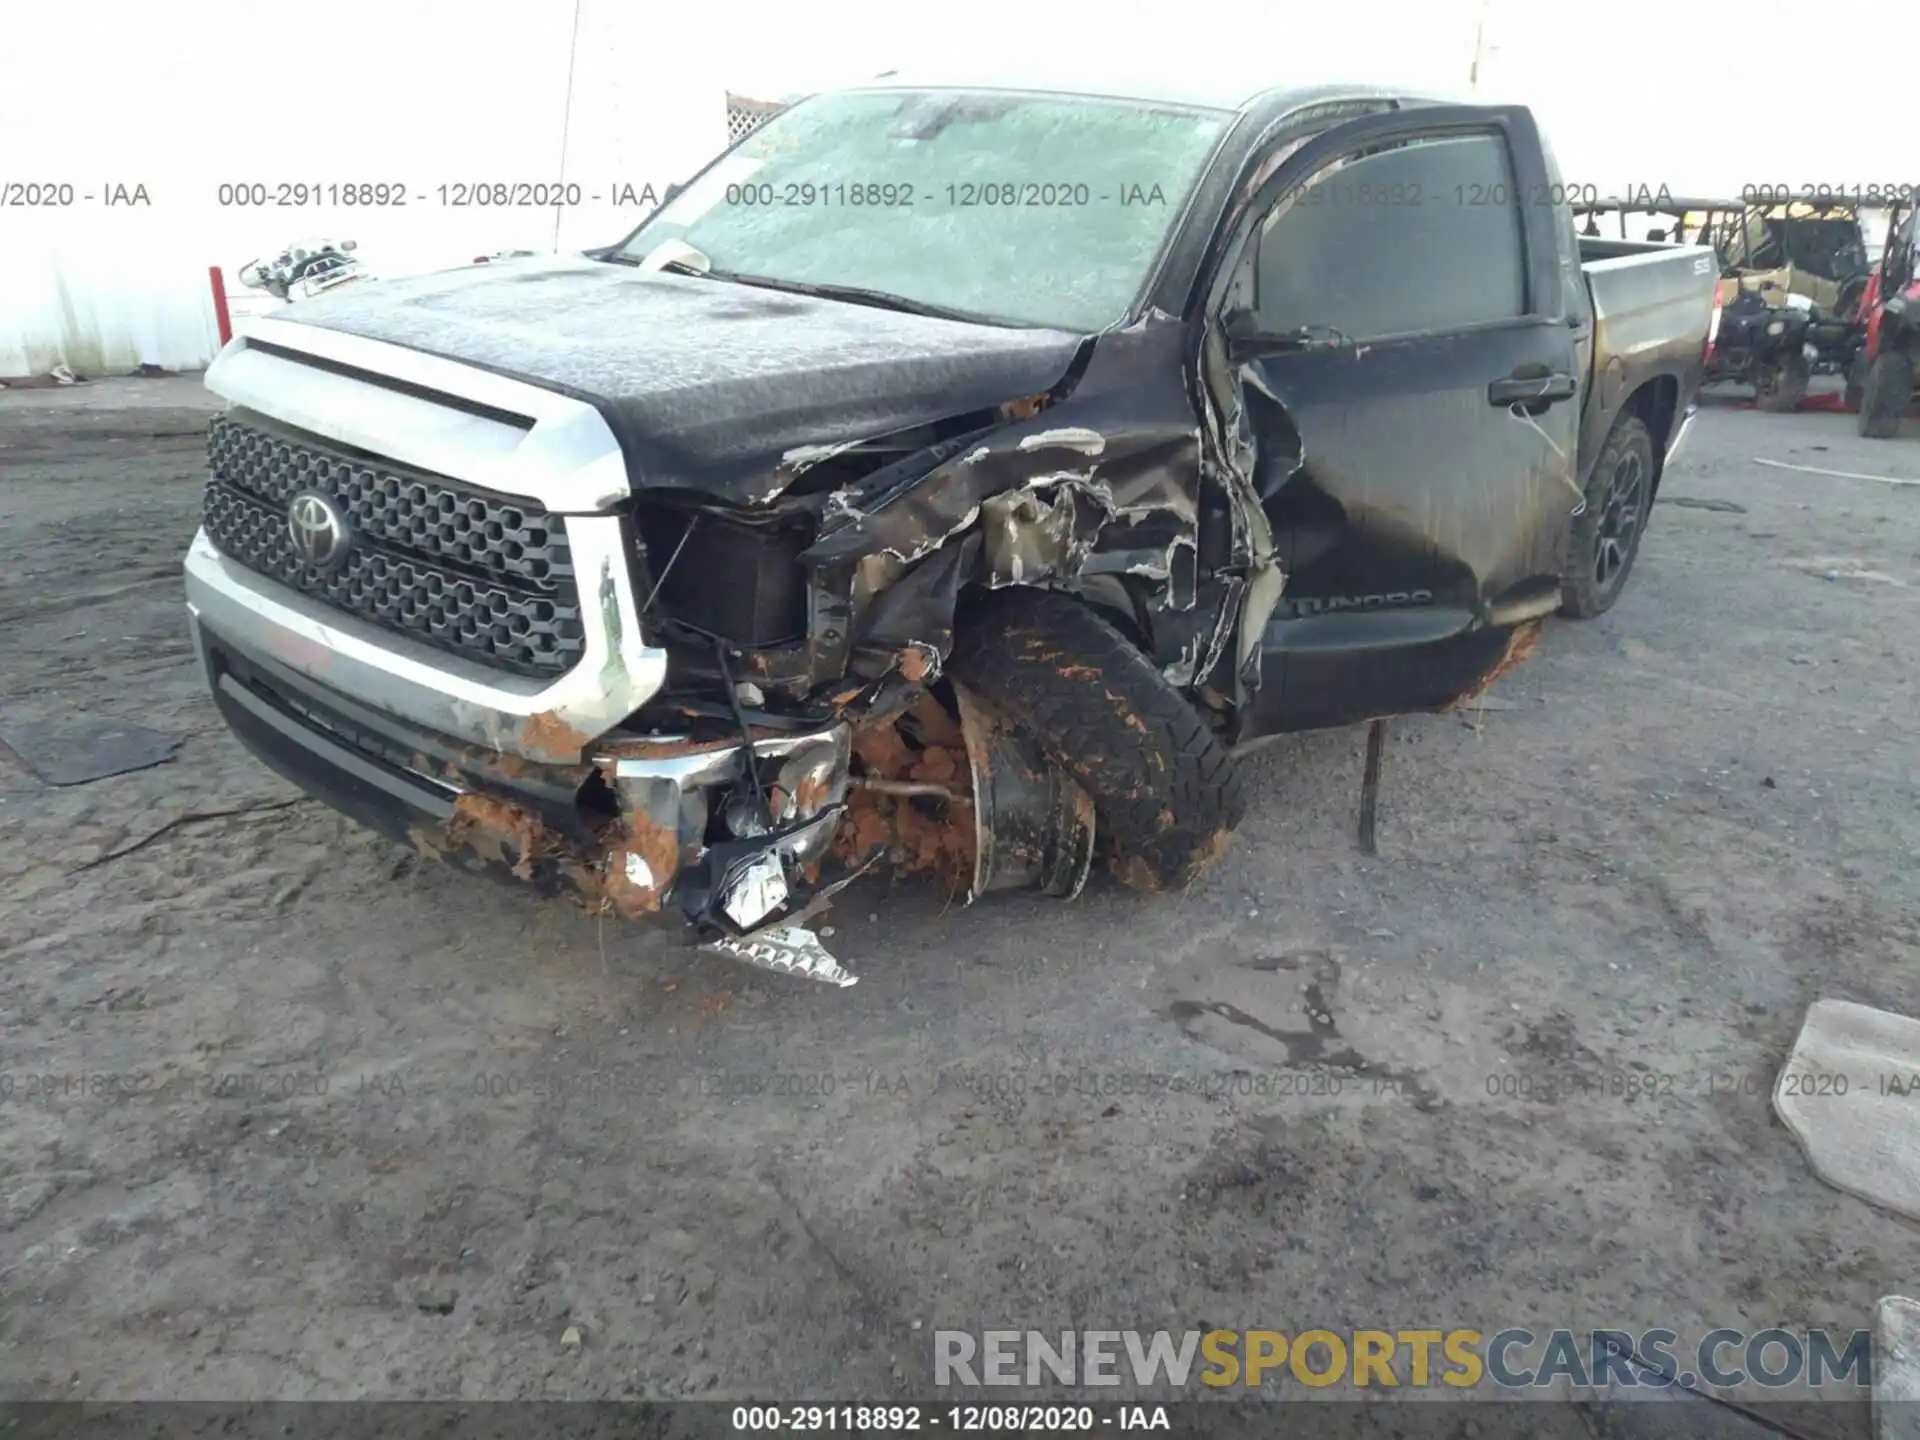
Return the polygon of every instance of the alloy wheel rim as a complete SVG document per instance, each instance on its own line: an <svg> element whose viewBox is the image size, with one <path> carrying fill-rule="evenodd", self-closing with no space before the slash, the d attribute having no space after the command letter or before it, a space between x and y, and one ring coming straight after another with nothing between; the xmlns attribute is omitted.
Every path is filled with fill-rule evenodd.
<svg viewBox="0 0 1920 1440"><path fill-rule="evenodd" d="M1646 469L1638 453L1628 453L1616 464L1601 511L1597 533L1593 578L1604 588L1616 584L1624 572L1640 525L1645 491Z"/></svg>

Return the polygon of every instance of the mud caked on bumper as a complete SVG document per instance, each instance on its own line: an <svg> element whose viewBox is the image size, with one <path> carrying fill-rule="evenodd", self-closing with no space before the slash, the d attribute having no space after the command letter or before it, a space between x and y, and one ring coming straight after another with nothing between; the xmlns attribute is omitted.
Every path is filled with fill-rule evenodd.
<svg viewBox="0 0 1920 1440"><path fill-rule="evenodd" d="M755 962L844 984L845 972L799 936L758 933L808 900L772 878L813 869L826 851L847 783L848 727L702 740L630 734L621 725L664 689L668 656L643 636L627 524L619 510L630 489L621 450L599 415L583 401L404 347L272 318L257 320L218 357L206 380L251 435L214 440L208 517L239 466L253 487L231 540L259 549L243 564L201 529L184 563L191 632L217 706L236 736L271 769L365 825L435 857L530 882L626 917L657 915L678 900L702 937L722 946L753 940ZM470 497L526 497L482 502L472 523L536 515L543 533L563 538L565 595L579 623L571 663L555 674L520 674L473 654L470 634L461 652L394 629L420 595L315 594L310 572L291 585L275 572L273 503L323 487L383 544L401 544L414 573L434 564L434 527L478 545L482 537L457 519ZM764 798L730 846L712 844L724 796L744 772Z"/></svg>
<svg viewBox="0 0 1920 1440"><path fill-rule="evenodd" d="M667 714L668 655L642 632L624 455L600 414L578 399L405 347L272 317L256 321L217 358L206 384L233 407L212 436L207 518L184 563L193 638L217 707L238 739L274 771L353 818L426 854L572 896L597 911L635 920L679 911L708 946L766 968L841 985L853 982L805 925L842 886L885 855L937 854L967 897L1023 885L1077 894L1093 855L1093 804L985 707L954 689L960 720L939 779L888 775L872 733L930 697L902 671L857 690L850 709L693 720L687 734L663 734L639 714ZM497 663L526 633L523 603L474 575L547 586L540 655ZM302 548L301 506L327 512L328 552Z"/></svg>
<svg viewBox="0 0 1920 1440"><path fill-rule="evenodd" d="M258 759L296 785L359 822L430 857L521 881L627 919L661 915L675 901L709 943L762 965L844 984L850 979L817 944L765 922L797 908L787 875L817 869L828 852L847 790L851 727L844 723L754 739L751 774L766 802L752 810L723 803L742 794L749 764L746 740L611 735L619 721L658 690L665 673L664 655L643 646L592 654L576 670L546 686L480 671L327 611L226 561L201 534L190 551L186 573L192 636L215 703L232 732ZM726 843L710 844L716 822L731 826Z"/></svg>
<svg viewBox="0 0 1920 1440"><path fill-rule="evenodd" d="M349 817L429 858L523 884L626 920L681 916L709 949L763 968L842 986L855 982L806 925L838 891L890 851L835 845L864 832L875 806L919 804L908 792L942 787L854 776L852 759L859 728L851 719L747 736L635 734L617 724L664 683L665 662L655 651L603 652L546 687L482 672L322 608L227 561L200 535L185 567L193 641L218 710L237 739L271 770ZM1037 887L1060 897L1079 893L1093 861L1094 806L1084 792L1050 767L980 699L956 687L960 726L952 782L966 899L997 889ZM829 883L820 879L837 851L842 873Z"/></svg>

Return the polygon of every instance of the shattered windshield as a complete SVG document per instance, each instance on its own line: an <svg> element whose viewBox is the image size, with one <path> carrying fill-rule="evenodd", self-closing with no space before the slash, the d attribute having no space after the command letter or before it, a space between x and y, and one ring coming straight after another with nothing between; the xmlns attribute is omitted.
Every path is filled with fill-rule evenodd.
<svg viewBox="0 0 1920 1440"><path fill-rule="evenodd" d="M834 93L813 97L772 118L659 210L616 250L616 257L639 262L668 240L699 250L715 272L883 292L918 304L1013 324L1096 332L1123 318L1132 307L1180 208L1232 117L1224 112L1114 100L1016 93L930 90Z"/></svg>

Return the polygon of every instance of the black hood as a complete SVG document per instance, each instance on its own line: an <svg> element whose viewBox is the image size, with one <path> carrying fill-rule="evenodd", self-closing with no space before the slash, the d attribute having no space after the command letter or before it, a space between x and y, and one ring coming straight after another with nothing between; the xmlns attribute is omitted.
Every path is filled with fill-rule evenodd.
<svg viewBox="0 0 1920 1440"><path fill-rule="evenodd" d="M355 285L288 307L275 317L394 343L544 386L596 405L623 445L635 488L690 487L740 505L766 501L788 483L774 474L795 449L852 442L1049 390L1064 376L1083 337L1071 333L962 323L732 283L572 258L542 258Z"/></svg>

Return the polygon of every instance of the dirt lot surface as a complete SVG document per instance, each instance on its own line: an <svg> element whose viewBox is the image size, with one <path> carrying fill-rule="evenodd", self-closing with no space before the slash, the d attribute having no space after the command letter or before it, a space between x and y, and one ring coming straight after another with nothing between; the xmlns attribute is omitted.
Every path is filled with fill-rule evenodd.
<svg viewBox="0 0 1920 1440"><path fill-rule="evenodd" d="M1920 799L1916 787L1920 490L1755 465L1755 461L1920 477L1920 441L1862 442L1846 416L1708 412L1665 490L1627 597L1599 622L1557 622L1483 713L1396 721L1389 739L1377 859L1353 842L1364 733L1313 733L1259 751L1253 814L1224 862L1182 899L1092 887L1077 904L1012 896L965 909L918 885L863 882L838 903L831 945L863 981L845 992L778 978L420 862L297 796L228 739L203 692L184 630L179 561L196 523L206 408L193 382L149 380L0 397L0 726L77 715L134 720L184 737L170 763L95 784L53 789L0 749L0 1388L17 1397L875 1397L930 1394L936 1328L1441 1327L1858 1327L1920 1273L1920 1230L1819 1184L1767 1101L1807 1002L1828 995L1920 1014Z"/></svg>

